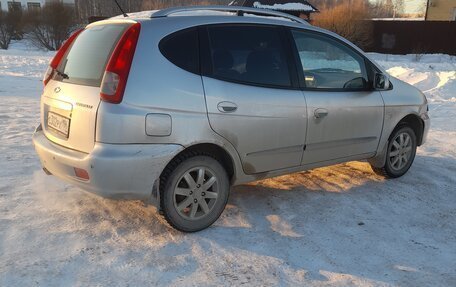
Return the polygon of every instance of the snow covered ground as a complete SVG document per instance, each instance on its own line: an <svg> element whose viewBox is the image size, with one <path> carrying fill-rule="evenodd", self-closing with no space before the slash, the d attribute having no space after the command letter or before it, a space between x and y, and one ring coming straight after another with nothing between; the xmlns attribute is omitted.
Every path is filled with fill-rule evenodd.
<svg viewBox="0 0 456 287"><path fill-rule="evenodd" d="M373 55L391 74L417 86L425 92L429 99L433 126L427 144L419 149L415 163L407 175L397 180L385 180L371 172L366 162L353 162L258 182L234 188L228 205L220 220L211 228L195 234L182 234L170 228L151 206L147 207L139 202L118 202L97 197L45 175L41 170L30 139L39 117L40 78L52 54L27 49L17 44L10 51L0 51L0 286L142 286L161 285L186 286L234 285L379 286L456 286L456 58L443 55L426 55L417 63L412 56Z"/></svg>

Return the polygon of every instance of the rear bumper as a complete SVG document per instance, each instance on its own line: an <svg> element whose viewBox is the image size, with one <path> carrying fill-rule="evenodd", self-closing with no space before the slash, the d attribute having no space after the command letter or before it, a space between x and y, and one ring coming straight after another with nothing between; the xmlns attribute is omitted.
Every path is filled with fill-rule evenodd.
<svg viewBox="0 0 456 287"><path fill-rule="evenodd" d="M55 144L48 140L42 131L37 131L33 136L33 142L43 167L52 174L65 181L75 185L87 191L92 192L104 197L118 199L148 200L151 195L154 183L159 177L166 164L179 152L184 148L180 145L168 144L134 144L128 145L96 143L93 151L89 154L74 151ZM82 169L88 172L89 180L82 180L76 177L74 168Z"/></svg>

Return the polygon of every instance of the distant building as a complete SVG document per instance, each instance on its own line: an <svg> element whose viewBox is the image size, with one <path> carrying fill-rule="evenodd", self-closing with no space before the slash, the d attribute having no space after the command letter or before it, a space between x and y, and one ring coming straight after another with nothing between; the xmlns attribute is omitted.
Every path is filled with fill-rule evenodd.
<svg viewBox="0 0 456 287"><path fill-rule="evenodd" d="M317 8L308 2L301 0L235 0L228 5L237 6L252 7L256 8L273 10L286 13L305 19L310 20L311 18L311 14L314 13L319 12Z"/></svg>
<svg viewBox="0 0 456 287"><path fill-rule="evenodd" d="M41 9L45 4L53 2L61 2L67 4L73 5L75 4L75 0L0 0L0 10L7 11L8 11L12 9L24 9L22 10L31 9Z"/></svg>
<svg viewBox="0 0 456 287"><path fill-rule="evenodd" d="M428 0L427 7L426 15L425 19L431 21L456 21L456 0Z"/></svg>

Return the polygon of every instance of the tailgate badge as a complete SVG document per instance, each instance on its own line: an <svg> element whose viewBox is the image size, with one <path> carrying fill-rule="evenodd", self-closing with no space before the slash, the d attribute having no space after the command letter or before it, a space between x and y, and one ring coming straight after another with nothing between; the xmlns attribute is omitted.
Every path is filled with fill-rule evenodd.
<svg viewBox="0 0 456 287"><path fill-rule="evenodd" d="M60 87L56 87L54 90L55 93L59 93L61 90L61 88Z"/></svg>

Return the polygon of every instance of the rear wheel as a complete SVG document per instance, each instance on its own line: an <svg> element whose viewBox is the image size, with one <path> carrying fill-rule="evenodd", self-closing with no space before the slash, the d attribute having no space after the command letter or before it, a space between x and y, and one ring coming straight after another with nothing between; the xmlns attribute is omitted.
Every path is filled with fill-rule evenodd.
<svg viewBox="0 0 456 287"><path fill-rule="evenodd" d="M215 159L211 157L198 155L198 156L179 158L169 166L165 172L162 194L162 207L165 218L169 224L180 231L189 232L195 232L207 228L217 220L225 208L228 198L230 189L228 176L222 165Z"/></svg>
<svg viewBox="0 0 456 287"><path fill-rule="evenodd" d="M416 136L414 132L409 126L403 126L396 129L393 133L390 139L387 152L385 163L383 167L376 167L372 166L373 171L383 176L390 178L395 178L400 177L408 171L412 164L414 160L416 153L417 143Z"/></svg>

